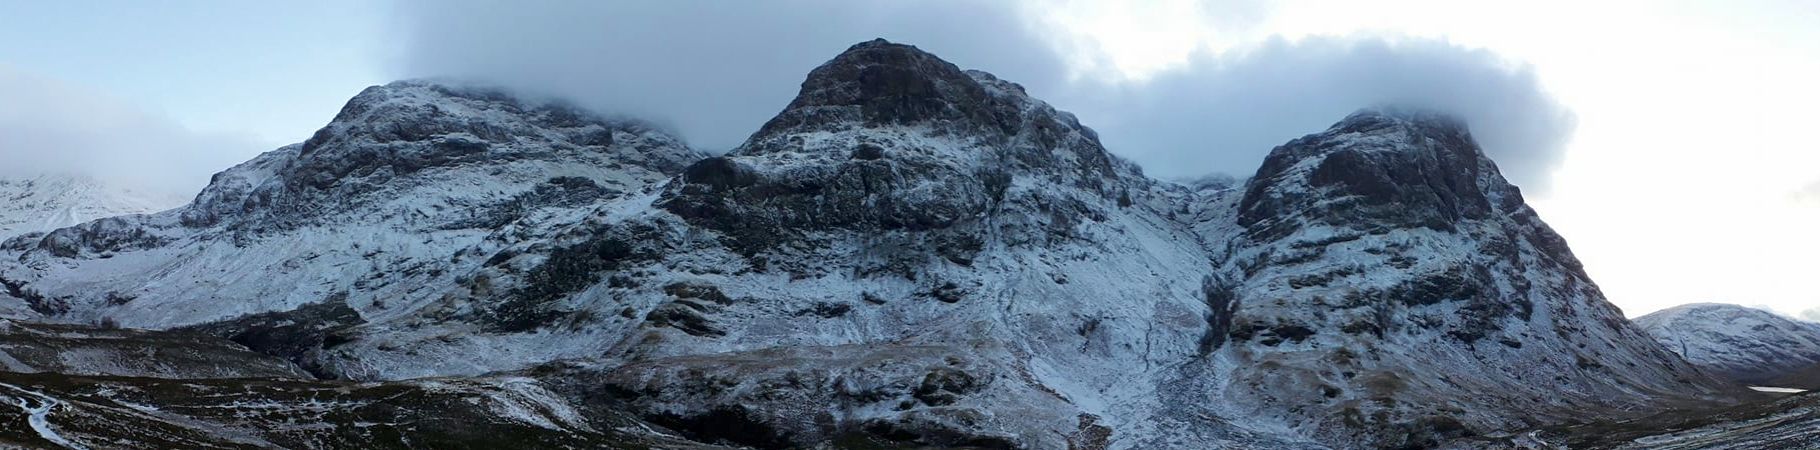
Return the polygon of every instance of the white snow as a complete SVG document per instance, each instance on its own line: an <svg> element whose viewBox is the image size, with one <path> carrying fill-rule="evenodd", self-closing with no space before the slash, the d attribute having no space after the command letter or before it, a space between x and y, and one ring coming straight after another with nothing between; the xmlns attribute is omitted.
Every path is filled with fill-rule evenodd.
<svg viewBox="0 0 1820 450"><path fill-rule="evenodd" d="M164 195L149 194L114 187L94 178L70 174L62 174L20 178L0 178L0 241L13 236L33 232L47 231L105 217L156 212L181 205L185 199Z"/></svg>
<svg viewBox="0 0 1820 450"><path fill-rule="evenodd" d="M1802 389L1776 387L1754 386L1749 386L1750 389L1760 392L1774 393L1797 394L1807 392L1806 390Z"/></svg>
<svg viewBox="0 0 1820 450"><path fill-rule="evenodd" d="M1697 303L1670 308L1635 319L1635 323L1658 342L1692 362L1746 382L1765 382L1793 372L1820 364L1820 324L1796 320L1768 311L1731 304Z"/></svg>

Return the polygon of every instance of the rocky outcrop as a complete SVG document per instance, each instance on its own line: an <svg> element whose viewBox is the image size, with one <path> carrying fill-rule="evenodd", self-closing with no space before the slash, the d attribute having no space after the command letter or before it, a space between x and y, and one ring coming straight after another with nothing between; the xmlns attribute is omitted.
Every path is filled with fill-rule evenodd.
<svg viewBox="0 0 1820 450"><path fill-rule="evenodd" d="M1605 299L1557 234L1540 221L1458 121L1432 113L1365 109L1323 131L1275 148L1236 202L1236 221L1211 221L1201 227L1207 242L1229 242L1217 288L1234 304L1226 344L1215 353L1238 363L1209 369L1218 374L1191 384L1226 393L1228 415L1277 417L1308 434L1330 441L1362 441L1388 447L1426 448L1452 439L1567 420L1587 414L1616 414L1653 408L1668 398L1723 400L1735 392L1665 351L1628 323Z"/></svg>
<svg viewBox="0 0 1820 450"><path fill-rule="evenodd" d="M1019 222L1024 216L1001 213L1034 196L1047 203L1049 216L1030 227L1000 227L1023 242L1066 233L1071 220L1106 216L1094 204L1122 198L1128 205L1130 192L1148 187L1135 165L1112 156L1073 116L1028 97L1022 87L981 72L964 71L914 47L879 40L858 44L810 73L798 97L746 143L723 157L710 158L692 165L659 202L659 206L694 225L719 231L736 251L752 254L814 239L815 233L835 231L936 233L940 238L911 246L931 245L951 260L967 261L976 251L987 215ZM1047 192L1012 192L1012 184L1018 180L1082 191L1088 198L1056 197Z"/></svg>

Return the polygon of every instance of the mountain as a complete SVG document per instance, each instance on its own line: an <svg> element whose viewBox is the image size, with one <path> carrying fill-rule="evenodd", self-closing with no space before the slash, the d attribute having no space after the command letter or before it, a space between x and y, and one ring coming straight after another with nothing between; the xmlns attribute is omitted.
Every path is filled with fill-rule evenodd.
<svg viewBox="0 0 1820 450"><path fill-rule="evenodd" d="M796 98L737 149L710 158L654 127L484 89L414 81L367 89L312 138L223 172L190 205L164 213L104 219L0 244L0 285L43 320L116 324L220 337L296 365L316 378L424 385L423 379L520 380L594 429L646 426L698 442L762 447L1203 448L1421 448L1595 417L1629 417L1671 405L1729 401L1734 388L1675 357L1623 318L1455 119L1427 112L1371 109L1275 149L1250 180L1184 184L1156 181L1102 147L1094 131L1006 80L955 66L915 47L877 40L858 44L810 72Z"/></svg>
<svg viewBox="0 0 1820 450"><path fill-rule="evenodd" d="M64 174L27 177L0 178L0 240L26 233L48 231L106 217L151 213L179 205L183 200L117 188L90 177Z"/></svg>
<svg viewBox="0 0 1820 450"><path fill-rule="evenodd" d="M112 321L126 327L173 328L269 313L317 314L286 319L320 324L324 328L389 318L423 310L500 248L595 211L587 206L641 195L702 156L667 134L639 122L607 119L563 105L525 102L492 90L419 82L402 82L367 89L352 99L330 124L303 143L274 150L217 175L190 205L156 214L107 218L1 244L19 263L0 269L0 280L37 312L60 320L94 323Z"/></svg>
<svg viewBox="0 0 1820 450"><path fill-rule="evenodd" d="M1656 408L1666 399L1722 396L1729 389L1668 353L1635 328L1603 296L1560 237L1550 230L1484 155L1461 122L1445 116L1413 111L1369 110L1352 115L1326 131L1297 139L1273 150L1233 203L1209 203L1198 226L1205 242L1225 244L1219 272L1208 282L1209 322L1225 335L1210 374L1193 380L1187 391L1216 393L1198 407L1223 412L1222 417L1265 417L1324 442L1370 442L1389 447L1429 447L1451 438Z"/></svg>
<svg viewBox="0 0 1820 450"><path fill-rule="evenodd" d="M1677 306L1637 318L1636 324L1660 343L1693 363L1743 383L1768 385L1801 370L1820 365L1820 324L1793 319L1767 311L1737 305L1702 303Z"/></svg>

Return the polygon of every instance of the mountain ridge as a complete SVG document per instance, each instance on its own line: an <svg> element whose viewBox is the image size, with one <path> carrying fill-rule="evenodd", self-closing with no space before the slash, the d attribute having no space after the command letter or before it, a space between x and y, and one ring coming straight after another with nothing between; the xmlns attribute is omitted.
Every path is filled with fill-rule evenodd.
<svg viewBox="0 0 1820 450"><path fill-rule="evenodd" d="M1090 127L986 72L963 70L915 47L878 40L857 44L809 73L798 96L740 147L725 155L706 156L653 128L479 91L405 81L363 91L317 135L221 173L188 207L152 216L102 219L0 247L0 280L44 317L209 332L302 366L318 377L376 381L508 373L531 377L583 410L626 411L697 440L764 447L811 446L850 438L879 445L1035 448L1272 447L1423 447L1565 421L1589 412L1619 417L1673 402L1725 402L1733 389L1674 357L1622 318L1456 119L1428 112L1368 109L1277 148L1242 186L1196 188L1154 180L1103 147Z"/></svg>
<svg viewBox="0 0 1820 450"><path fill-rule="evenodd" d="M1666 347L1692 362L1744 383L1766 384L1780 381L1805 369L1820 365L1820 324L1786 317L1776 313L1737 305L1713 303L1698 303L1678 306L1639 317L1634 321L1646 332Z"/></svg>

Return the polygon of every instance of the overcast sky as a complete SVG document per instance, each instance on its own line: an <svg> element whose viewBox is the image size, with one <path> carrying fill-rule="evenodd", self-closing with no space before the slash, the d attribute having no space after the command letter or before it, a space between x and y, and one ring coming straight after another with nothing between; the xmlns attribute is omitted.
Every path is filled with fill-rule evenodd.
<svg viewBox="0 0 1820 450"><path fill-rule="evenodd" d="M1633 316L1685 302L1716 301L1768 306L1792 314L1820 306L1820 151L1810 132L1820 98L1820 8L1803 1L1709 2L1648 1L1481 3L1445 1L1005 1L530 2L440 1L269 3L189 0L50 2L0 1L0 175L79 170L146 186L193 191L213 172L265 150L306 138L360 88L401 78L438 76L474 79L567 98L606 112L635 115L668 125L703 150L730 149L789 101L807 71L852 43L876 37L917 45L964 67L990 71L1081 117L1115 151L1163 178L1218 172L1248 176L1273 145L1324 128L1356 108L1389 102L1445 110L1464 117L1491 156L1569 242L1613 301Z"/></svg>

